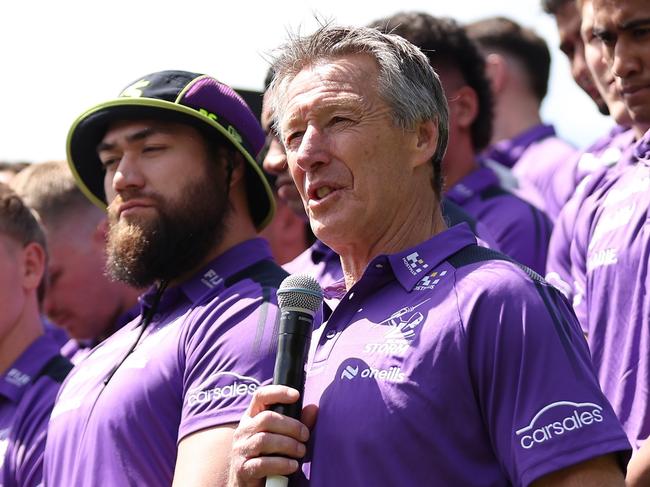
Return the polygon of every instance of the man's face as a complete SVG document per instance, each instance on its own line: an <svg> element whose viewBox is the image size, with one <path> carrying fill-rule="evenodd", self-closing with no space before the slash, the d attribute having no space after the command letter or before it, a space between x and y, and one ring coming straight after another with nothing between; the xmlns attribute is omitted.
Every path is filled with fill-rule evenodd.
<svg viewBox="0 0 650 487"><path fill-rule="evenodd" d="M0 308L2 311L0 314L0 343L12 332L18 321L26 303L25 293L22 284L22 274L21 270L22 262L22 250L20 244L8 236L0 233Z"/></svg>
<svg viewBox="0 0 650 487"><path fill-rule="evenodd" d="M272 122L272 114L268 103L265 98L262 111L262 125L267 135L267 151L262 162L264 170L275 177L275 188L278 198L281 200L299 216L306 219L305 210L300 195L289 173L286 155L284 148L273 131L271 126Z"/></svg>
<svg viewBox="0 0 650 487"><path fill-rule="evenodd" d="M396 126L392 120L392 111L386 102L381 99L377 91L378 67L371 57L364 55L348 55L304 68L289 84L280 125L281 136L287 151L289 169L303 201L315 235L332 247L369 243L385 233L409 188L409 164L411 156L405 142L413 134Z"/></svg>
<svg viewBox="0 0 650 487"><path fill-rule="evenodd" d="M116 123L110 127L98 148L100 158L106 169L105 190L109 201L108 270L113 277L136 287L143 287L157 280L173 280L193 271L222 240L225 229L225 220L228 210L228 192L225 164L221 157L210 155L203 139L198 131L186 125L146 121Z"/></svg>
<svg viewBox="0 0 650 487"><path fill-rule="evenodd" d="M602 0L593 0L595 16L594 21L594 33L603 43L603 55L616 79L617 87L635 123L646 127L650 126L650 4L643 0L628 0L624 1Z"/></svg>
<svg viewBox="0 0 650 487"><path fill-rule="evenodd" d="M600 40L593 35L594 18L593 3L589 0L583 2L582 10L581 35L584 47L585 59L588 67L592 75L593 80L603 99L609 108L609 112L612 117L618 124L625 125L630 125L631 121L625 105L621 96L616 86L615 79L609 67L602 57L602 48Z"/></svg>
<svg viewBox="0 0 650 487"><path fill-rule="evenodd" d="M586 63L583 43L580 32L581 20L580 14L574 1L570 0L560 7L555 15L560 41L560 48L567 57L570 63L572 76L579 87L589 95L598 107L601 113L607 114L607 107L594 83Z"/></svg>
<svg viewBox="0 0 650 487"><path fill-rule="evenodd" d="M48 239L49 261L48 273L49 283L43 304L46 315L55 323L65 329L71 337L80 340L94 339L106 333L113 328L118 317L125 309L126 305L114 289L114 285L105 275L105 247L93 230L71 221L48 230Z"/></svg>

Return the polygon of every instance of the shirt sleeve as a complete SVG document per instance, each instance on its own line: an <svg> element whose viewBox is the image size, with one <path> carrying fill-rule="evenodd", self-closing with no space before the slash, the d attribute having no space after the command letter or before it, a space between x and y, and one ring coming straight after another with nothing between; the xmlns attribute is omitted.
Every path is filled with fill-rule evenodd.
<svg viewBox="0 0 650 487"><path fill-rule="evenodd" d="M275 289L254 287L253 289L232 291L229 296L221 296L218 303L200 307L194 317L185 337L182 341L184 348L181 352L184 362L182 415L179 430L178 440L198 430L237 422L245 411L256 389L272 380L277 342L278 311L275 301Z"/></svg>
<svg viewBox="0 0 650 487"><path fill-rule="evenodd" d="M557 290L540 279L531 278L518 269L505 269L508 263L502 263L504 268L499 273L499 282L484 291L476 291L475 300L468 309L466 318L469 348L470 371L480 409L497 458L514 485L525 486L544 475L604 454L629 450L627 439L609 404L602 393L593 372L585 339L567 301Z"/></svg>
<svg viewBox="0 0 650 487"><path fill-rule="evenodd" d="M39 487L43 485L43 458L50 415L59 385L44 377L33 385L29 393L32 398L25 398L30 405L21 412L20 418L17 419L9 437L9 443L3 469L3 487Z"/></svg>

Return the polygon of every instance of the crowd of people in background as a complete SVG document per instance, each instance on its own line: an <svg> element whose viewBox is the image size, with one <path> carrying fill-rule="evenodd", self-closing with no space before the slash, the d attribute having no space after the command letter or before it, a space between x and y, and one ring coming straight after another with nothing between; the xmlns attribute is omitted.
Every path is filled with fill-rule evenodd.
<svg viewBox="0 0 650 487"><path fill-rule="evenodd" d="M551 61L548 45L536 32L503 16L465 24L427 12L400 12L359 27L324 23L313 34L292 36L275 54L257 101L205 74L170 69L137 77L115 97L85 110L69 128L66 161L0 163L0 486L199 486L258 487L286 476L290 485L340 486L649 486L650 477L650 232L650 5L640 0L542 0L542 8L553 17L575 81L593 100L597 111L612 118L612 129L584 148L572 147L539 112L547 93ZM304 392L272 383L280 313L276 293L284 278L295 273L312 275L326 296L313 328ZM272 411L271 405L300 401L305 405L300 421Z"/></svg>

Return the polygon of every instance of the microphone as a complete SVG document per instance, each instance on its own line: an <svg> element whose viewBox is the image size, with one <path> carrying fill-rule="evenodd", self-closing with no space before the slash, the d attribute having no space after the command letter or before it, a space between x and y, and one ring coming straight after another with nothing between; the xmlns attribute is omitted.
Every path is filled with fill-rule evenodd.
<svg viewBox="0 0 650 487"><path fill-rule="evenodd" d="M296 419L300 419L302 408L305 377L305 367L315 315L323 300L322 290L316 280L310 276L298 274L289 276L283 280L277 292L278 301L280 312L280 322L278 340L278 346L274 370L273 384L284 385L297 389L300 393L300 399L295 404L277 404L270 406L271 410ZM284 476L271 476L266 478L266 487L286 487L288 483L288 478Z"/></svg>

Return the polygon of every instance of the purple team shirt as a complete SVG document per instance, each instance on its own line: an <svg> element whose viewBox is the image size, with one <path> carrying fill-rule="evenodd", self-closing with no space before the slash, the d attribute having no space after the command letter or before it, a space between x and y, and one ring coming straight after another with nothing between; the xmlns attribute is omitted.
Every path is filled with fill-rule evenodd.
<svg viewBox="0 0 650 487"><path fill-rule="evenodd" d="M318 239L311 246L291 261L282 266L289 274L302 273L307 274L315 278L322 287L326 287L343 278L343 273L339 256L331 249Z"/></svg>
<svg viewBox="0 0 650 487"><path fill-rule="evenodd" d="M575 310L587 334L593 360L601 386L624 427L633 446L637 448L650 436L650 404L648 400L648 386L650 378L650 279L648 269L650 258L650 133L646 134L634 149L635 163L626 165L609 177L583 202L576 219L574 238L571 247L571 260Z"/></svg>
<svg viewBox="0 0 650 487"><path fill-rule="evenodd" d="M574 295L571 265L570 249L575 229L577 215L586 199L602 185L607 183L610 178L617 177L617 171L630 164L634 161L633 151L634 134L632 130L617 126L607 136L600 139L578 158L579 162L575 168L574 176L566 176L575 178L575 191L560 213L555 223L549 244L547 260L546 279L561 290L571 301Z"/></svg>
<svg viewBox="0 0 650 487"><path fill-rule="evenodd" d="M542 211L501 187L498 176L488 167L480 165L478 169L469 174L447 191L445 196L460 206L467 212L485 225L498 245L499 250L539 273L544 275L548 243L552 229L552 223Z"/></svg>
<svg viewBox="0 0 650 487"><path fill-rule="evenodd" d="M164 292L151 322L134 351L123 360L140 333L139 318L128 324L97 346L64 382L52 414L45 456L45 478L48 486L108 485L169 486L172 482L178 443L188 435L203 429L238 422L247 407L253 393L260 385L271 381L277 344L278 316L275 293L286 273L272 262L269 248L265 240L255 239L238 245L218 257L189 280ZM142 313L151 307L155 291L149 291L141 297ZM121 361L112 378L105 385L105 380Z"/></svg>
<svg viewBox="0 0 650 487"><path fill-rule="evenodd" d="M346 293L343 287L331 318L314 332L308 364L304 404L319 404L318 419L310 440L302 474L294 481L314 487L422 485L525 486L545 474L601 455L629 450L627 439L593 375L587 345L567 302L554 288L497 252L477 246L474 234L463 224L452 228L405 252L374 258L359 281Z"/></svg>
<svg viewBox="0 0 650 487"><path fill-rule="evenodd" d="M70 360L73 364L77 364L82 360L91 352L92 348L99 344L101 340L83 340L69 339L61 348L61 354ZM137 304L118 317L114 327L112 328L113 332L111 334L120 329L128 323L137 318L140 313L140 305Z"/></svg>
<svg viewBox="0 0 650 487"><path fill-rule="evenodd" d="M305 273L312 276L324 288L329 286L344 278L339 256L320 240L316 240L311 246L293 260L287 263L283 267L289 274ZM443 215L449 227L465 221L473 225L472 230L480 240L481 245L498 250L500 250L494 238L482 222L475 220L460 207L447 201L447 204L443 203L442 207Z"/></svg>
<svg viewBox="0 0 650 487"><path fill-rule="evenodd" d="M48 421L61 380L42 372L54 358L59 357L60 343L49 334L44 334L34 341L0 377L0 486L5 487L29 487L42 485L43 455L45 446Z"/></svg>
<svg viewBox="0 0 650 487"><path fill-rule="evenodd" d="M555 221L566 204L574 195L585 177L590 174L598 172L602 168L608 168L614 166L624 156L625 152L634 142L635 135L633 131L623 126L615 126L606 134L595 142L585 150L577 153L555 169L554 183L544 197L544 208L549 216Z"/></svg>
<svg viewBox="0 0 650 487"><path fill-rule="evenodd" d="M556 177L558 169L562 167L576 152L576 148L557 136L553 125L539 124L512 138L498 142L489 147L484 153L484 157L497 162L511 169L513 174L519 182L522 189L516 193L521 197L550 214L547 204L550 195L557 191L556 186L565 183Z"/></svg>

